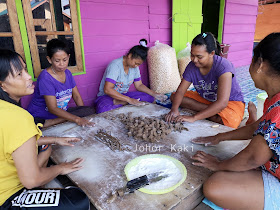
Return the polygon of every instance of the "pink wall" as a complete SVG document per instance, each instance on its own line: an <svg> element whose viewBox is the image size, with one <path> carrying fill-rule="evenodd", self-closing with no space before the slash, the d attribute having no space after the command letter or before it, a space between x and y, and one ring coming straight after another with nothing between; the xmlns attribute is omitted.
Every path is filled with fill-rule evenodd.
<svg viewBox="0 0 280 210"><path fill-rule="evenodd" d="M82 97L86 105L92 106L97 95L100 82L107 65L113 60L123 55L142 38L146 38L149 42L149 46L152 46L156 40L171 45L172 39L172 22L171 18L172 10L172 0L80 0L81 15L82 23L84 46L86 69L86 74L80 75L74 77ZM250 64L252 53L255 27L258 4L258 0L226 0L225 17L224 22L223 43L231 44L229 52L228 58L236 67ZM143 84L149 85L148 71L146 62L140 66ZM29 103L30 97L22 99L24 108ZM74 104L72 100L71 105Z"/></svg>
<svg viewBox="0 0 280 210"><path fill-rule="evenodd" d="M254 38L255 29L257 13L258 5L258 0L226 0L225 15L224 21L223 38L223 42L232 45L229 49L228 59L233 63L235 67L243 66L250 64L252 58L252 54Z"/></svg>
<svg viewBox="0 0 280 210"><path fill-rule="evenodd" d="M80 4L82 24L84 47L86 70L86 74L74 76L77 86L86 105L92 106L98 92L100 82L107 65L114 59L118 58L125 54L131 47L138 44L140 39L145 38L149 41L149 46L152 46L156 40L171 45L171 41L172 28L171 26L172 0L80 0ZM148 85L149 81L148 76L147 65L146 62L140 66L143 84ZM30 96L22 100L23 107L26 107L30 100ZM70 106L74 104L72 100Z"/></svg>

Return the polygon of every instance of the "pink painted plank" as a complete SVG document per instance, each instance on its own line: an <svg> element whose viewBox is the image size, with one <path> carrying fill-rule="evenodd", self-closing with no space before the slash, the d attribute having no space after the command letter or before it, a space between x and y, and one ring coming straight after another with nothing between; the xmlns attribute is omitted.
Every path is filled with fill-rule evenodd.
<svg viewBox="0 0 280 210"><path fill-rule="evenodd" d="M132 35L141 34L148 34L148 31L149 25L148 21L143 21L123 20L92 20L86 19L82 21L83 30L83 34L84 36L103 35L111 35L109 36L116 35L123 35L134 34Z"/></svg>
<svg viewBox="0 0 280 210"><path fill-rule="evenodd" d="M114 4L118 4L135 5L148 5L148 1L150 0L140 0L142 1L136 0L80 0L80 2L81 4L85 2L98 3L103 3Z"/></svg>
<svg viewBox="0 0 280 210"><path fill-rule="evenodd" d="M233 61L241 59L245 59L249 58L252 59L252 52L253 54L252 50L246 50L242 51L232 52L229 51L228 55L228 59L231 61Z"/></svg>
<svg viewBox="0 0 280 210"><path fill-rule="evenodd" d="M224 25L231 24L255 24L256 22L256 16L250 15L240 15L226 14L225 16Z"/></svg>
<svg viewBox="0 0 280 210"><path fill-rule="evenodd" d="M105 67L113 60L122 56L123 55L125 55L127 51L125 50L121 50L123 51L105 52L93 53L87 54L85 55L85 59L86 67Z"/></svg>
<svg viewBox="0 0 280 210"><path fill-rule="evenodd" d="M83 36L85 53L102 52L110 51L125 50L129 49L135 45L139 45L139 40L143 38L149 40L149 38L148 34L140 35L136 34L138 35L125 35L119 36L121 35L115 36Z"/></svg>
<svg viewBox="0 0 280 210"><path fill-rule="evenodd" d="M237 43L249 41L253 42L254 38L254 33L231 33L227 34L224 34L223 37L223 42L226 43L230 44L235 43Z"/></svg>
<svg viewBox="0 0 280 210"><path fill-rule="evenodd" d="M237 24L226 24L228 25L224 25L224 33L239 33L250 32L254 33L255 31L255 25L251 24L241 24L243 25Z"/></svg>
<svg viewBox="0 0 280 210"><path fill-rule="evenodd" d="M249 5L253 5L257 6L258 4L258 0L227 0L227 3L231 3L242 4Z"/></svg>
<svg viewBox="0 0 280 210"><path fill-rule="evenodd" d="M81 11L83 11L83 13L81 13L82 18L85 19L106 20L116 20L114 19L123 20L148 20L148 5L141 6L135 5L119 4L97 3L90 2L86 2L82 4L81 5Z"/></svg>
<svg viewBox="0 0 280 210"><path fill-rule="evenodd" d="M170 0L149 0L149 13L152 14L165 14L170 15L171 18L172 14L171 16L172 12L172 1Z"/></svg>
<svg viewBox="0 0 280 210"><path fill-rule="evenodd" d="M250 65L251 63L251 58L247 58L238 60L232 62L235 68L243 66Z"/></svg>
<svg viewBox="0 0 280 210"><path fill-rule="evenodd" d="M150 29L150 43L154 43L157 39L158 40L161 42L168 41L168 42L172 40L172 34L171 30L167 29Z"/></svg>
<svg viewBox="0 0 280 210"><path fill-rule="evenodd" d="M258 11L257 11L258 9L258 5L249 5L241 4L231 3L227 3L226 8L226 9L225 13L228 14L235 14L252 15L257 15Z"/></svg>
<svg viewBox="0 0 280 210"><path fill-rule="evenodd" d="M250 42L246 42L234 43L230 46L229 51L230 52L235 52L239 51L248 50L252 51L253 49L253 42L249 41Z"/></svg>
<svg viewBox="0 0 280 210"><path fill-rule="evenodd" d="M87 87L89 83L90 84L99 84L102 78L104 72L106 68L106 66L102 67L96 68L89 68L87 69L87 73L83 75L76 75L74 78L76 82L78 88L79 87Z"/></svg>
<svg viewBox="0 0 280 210"><path fill-rule="evenodd" d="M96 98L97 95L99 91L99 84L90 84L89 86L88 84L87 92L88 96L91 96L92 98Z"/></svg>
<svg viewBox="0 0 280 210"><path fill-rule="evenodd" d="M149 18L150 28L153 29L171 29L172 27L172 18L170 18L170 15L159 15L149 14Z"/></svg>

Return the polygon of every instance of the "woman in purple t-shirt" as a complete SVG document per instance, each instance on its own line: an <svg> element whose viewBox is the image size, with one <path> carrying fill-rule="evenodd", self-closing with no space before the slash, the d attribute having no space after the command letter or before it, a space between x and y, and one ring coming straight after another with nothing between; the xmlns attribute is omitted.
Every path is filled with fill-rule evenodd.
<svg viewBox="0 0 280 210"><path fill-rule="evenodd" d="M41 122L46 127L62 122L66 120L76 123L81 126L93 126L93 124L86 119L80 117L73 114L69 113L68 107L68 103L72 97L79 108L85 108L84 103L81 97L71 72L67 69L69 61L70 55L70 51L65 42L61 40L55 39L51 39L47 44L47 59L51 65L40 73L32 100L28 107L28 110L32 115L35 119L35 123Z"/></svg>
<svg viewBox="0 0 280 210"><path fill-rule="evenodd" d="M174 121L178 122L182 121L193 122L203 119L207 119L230 127L237 128L242 120L245 108L245 105L241 89L235 76L235 70L232 64L226 59L219 56L220 48L219 44L211 33L207 32L196 36L192 41L191 54L191 61L187 67L183 75L183 78L175 94L171 94L172 106L171 111L167 114L166 118L167 122ZM178 108L180 107L178 106L196 111L197 113L191 116L185 115L180 115ZM197 91L186 91L192 83Z"/></svg>

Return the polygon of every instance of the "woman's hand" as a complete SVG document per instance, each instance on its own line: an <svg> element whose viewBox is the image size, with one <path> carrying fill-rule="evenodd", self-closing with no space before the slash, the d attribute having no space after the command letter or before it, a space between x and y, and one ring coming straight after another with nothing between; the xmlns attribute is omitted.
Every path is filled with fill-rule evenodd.
<svg viewBox="0 0 280 210"><path fill-rule="evenodd" d="M194 139L193 139L190 141L196 144L204 144L206 146L210 146L219 144L221 142L220 138L219 140L217 135L213 136L203 137L198 137Z"/></svg>
<svg viewBox="0 0 280 210"><path fill-rule="evenodd" d="M165 117L166 122L171 122L175 121L175 118L179 116L180 116L180 114L177 108L177 110L172 110L171 108L171 110Z"/></svg>
<svg viewBox="0 0 280 210"><path fill-rule="evenodd" d="M202 151L197 151L197 152L193 157L192 155L192 159L197 161L199 162L193 162L192 164L196 166L201 166L211 170L212 171L220 171L219 166L221 162L214 156L208 154Z"/></svg>
<svg viewBox="0 0 280 210"><path fill-rule="evenodd" d="M168 98L166 95L158 93L157 92L154 96L155 99L161 102L163 102L167 100Z"/></svg>
<svg viewBox="0 0 280 210"><path fill-rule="evenodd" d="M128 102L129 104L137 106L141 106L145 105L145 103L141 101L140 102L140 98L138 99L136 99L130 98Z"/></svg>
<svg viewBox="0 0 280 210"><path fill-rule="evenodd" d="M91 122L88 120L87 119L78 117L77 119L76 117L75 123L79 125L79 126L86 127L94 127L95 125L95 123Z"/></svg>
<svg viewBox="0 0 280 210"><path fill-rule="evenodd" d="M196 121L194 117L195 116L182 115L180 115L175 118L175 122L190 122L191 123Z"/></svg>
<svg viewBox="0 0 280 210"><path fill-rule="evenodd" d="M67 162L59 164L60 167L62 167L62 172L59 174L64 175L65 175L81 169L82 168L81 164L84 160L82 158L78 158L70 162Z"/></svg>
<svg viewBox="0 0 280 210"><path fill-rule="evenodd" d="M73 137L55 137L55 144L63 146L74 146L74 145L70 143L74 142L78 142L81 141L81 138Z"/></svg>

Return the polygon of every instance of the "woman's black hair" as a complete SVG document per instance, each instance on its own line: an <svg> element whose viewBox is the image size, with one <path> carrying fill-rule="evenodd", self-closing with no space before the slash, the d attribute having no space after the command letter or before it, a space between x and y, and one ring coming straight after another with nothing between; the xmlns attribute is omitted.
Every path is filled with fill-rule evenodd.
<svg viewBox="0 0 280 210"><path fill-rule="evenodd" d="M54 39L50 40L47 44L47 56L50 58L52 58L55 53L59 51L63 51L67 54L69 55L70 54L70 50L67 44L62 40L57 39Z"/></svg>
<svg viewBox="0 0 280 210"><path fill-rule="evenodd" d="M16 76L13 73L22 71L24 68L23 63L22 65L21 59L24 61L21 56L17 53L13 51L6 49L0 49L0 81L4 82L10 73L12 76ZM9 97L8 93L6 92L0 87L0 99L14 104L20 106L20 101L19 103Z"/></svg>
<svg viewBox="0 0 280 210"><path fill-rule="evenodd" d="M204 45L206 46L206 50L209 54L210 53L214 50L216 55L220 55L221 50L220 43L219 43L211 32L206 32L204 33L198 34L194 39L193 38L192 45Z"/></svg>
<svg viewBox="0 0 280 210"><path fill-rule="evenodd" d="M132 47L127 54L127 55L131 54L131 58L140 58L144 61L145 61L147 57L148 47L146 46L141 45L137 45L133 47ZM144 42L145 42L147 46L147 40L145 39L141 39L139 42L139 43L143 41Z"/></svg>
<svg viewBox="0 0 280 210"><path fill-rule="evenodd" d="M0 49L0 81L5 81L9 74L12 74L14 77L14 72L17 72L21 71L24 67L20 59L20 58L23 60L21 56L17 53L8 49Z"/></svg>
<svg viewBox="0 0 280 210"><path fill-rule="evenodd" d="M272 33L268 35L254 48L253 53L254 51L253 61L254 63L257 62L258 58L260 58L264 61L267 61L270 65L272 68L272 72L278 74L276 75L280 75L280 33Z"/></svg>

